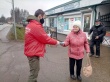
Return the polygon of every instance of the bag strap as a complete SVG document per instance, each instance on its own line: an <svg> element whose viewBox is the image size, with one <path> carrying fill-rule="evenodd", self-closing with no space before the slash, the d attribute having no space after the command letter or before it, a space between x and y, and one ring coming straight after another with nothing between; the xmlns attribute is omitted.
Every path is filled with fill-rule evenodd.
<svg viewBox="0 0 110 82"><path fill-rule="evenodd" d="M87 66L91 65L91 63L90 58L88 53L86 58L87 60Z"/></svg>

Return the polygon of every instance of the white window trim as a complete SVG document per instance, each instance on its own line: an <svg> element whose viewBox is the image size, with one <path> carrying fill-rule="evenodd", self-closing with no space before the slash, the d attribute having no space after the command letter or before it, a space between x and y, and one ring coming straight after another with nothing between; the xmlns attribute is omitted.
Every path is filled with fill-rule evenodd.
<svg viewBox="0 0 110 82"><path fill-rule="evenodd" d="M82 30L84 31L84 15L92 14L91 15L91 19L90 27L91 29L92 25L93 20L92 22L93 18L93 13L91 12L89 13L84 13L83 16L83 25L81 26L83 26ZM89 39L88 34L88 32L85 32L87 37L87 39Z"/></svg>
<svg viewBox="0 0 110 82"><path fill-rule="evenodd" d="M92 26L92 22L93 18L92 20L93 16L92 13L85 13L83 15L83 26L82 30L84 30L84 15L89 15L90 14L91 16L91 20L89 21L91 21L90 25L90 29Z"/></svg>
<svg viewBox="0 0 110 82"><path fill-rule="evenodd" d="M67 35L71 32L69 29L68 31L58 32L59 33Z"/></svg>
<svg viewBox="0 0 110 82"><path fill-rule="evenodd" d="M69 13L63 14L63 16L67 16L70 15L68 16L73 15L77 15L82 13L80 12L71 12L73 13Z"/></svg>

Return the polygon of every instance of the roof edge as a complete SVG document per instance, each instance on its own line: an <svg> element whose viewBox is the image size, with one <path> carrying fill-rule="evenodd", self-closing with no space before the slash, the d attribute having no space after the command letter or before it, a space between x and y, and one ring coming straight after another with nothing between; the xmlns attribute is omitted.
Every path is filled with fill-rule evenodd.
<svg viewBox="0 0 110 82"><path fill-rule="evenodd" d="M73 2L75 2L73 3L77 2L82 0L73 0L62 4L49 9L44 12L47 12L54 9L67 5Z"/></svg>

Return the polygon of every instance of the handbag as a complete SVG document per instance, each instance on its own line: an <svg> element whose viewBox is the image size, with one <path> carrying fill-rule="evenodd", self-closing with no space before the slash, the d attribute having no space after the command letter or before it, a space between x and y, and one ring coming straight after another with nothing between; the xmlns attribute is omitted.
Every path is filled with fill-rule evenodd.
<svg viewBox="0 0 110 82"><path fill-rule="evenodd" d="M88 53L87 55L87 61L86 66L83 67L83 75L86 77L88 77L92 75L92 70L93 72L90 59Z"/></svg>

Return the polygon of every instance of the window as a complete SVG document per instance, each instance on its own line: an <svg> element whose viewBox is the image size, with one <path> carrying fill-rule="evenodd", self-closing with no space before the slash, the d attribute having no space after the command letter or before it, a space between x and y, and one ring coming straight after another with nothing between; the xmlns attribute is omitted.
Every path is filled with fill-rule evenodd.
<svg viewBox="0 0 110 82"><path fill-rule="evenodd" d="M91 14L87 14L85 15L84 16L84 32L89 32L89 31L91 24Z"/></svg>
<svg viewBox="0 0 110 82"><path fill-rule="evenodd" d="M64 21L64 30L68 30L69 28L69 19L67 17Z"/></svg>

